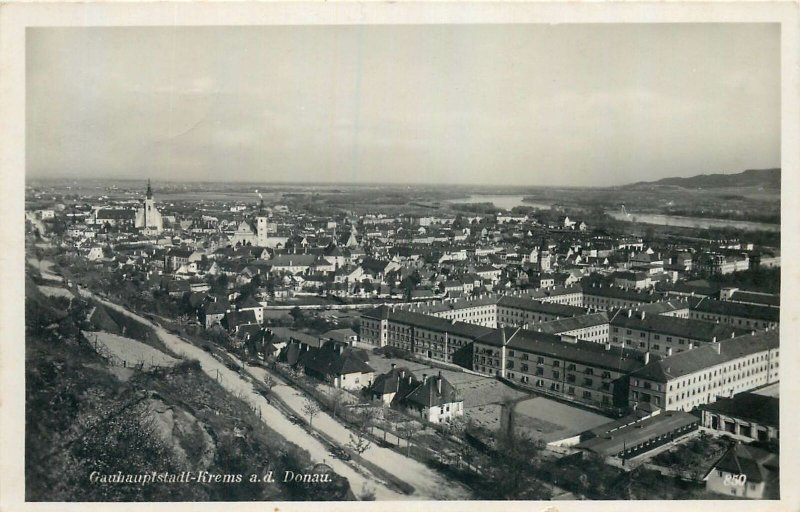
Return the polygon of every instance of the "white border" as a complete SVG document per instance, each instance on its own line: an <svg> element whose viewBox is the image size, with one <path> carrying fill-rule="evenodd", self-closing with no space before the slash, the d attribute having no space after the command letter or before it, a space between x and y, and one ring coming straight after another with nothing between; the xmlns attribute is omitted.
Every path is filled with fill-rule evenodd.
<svg viewBox="0 0 800 512"><path fill-rule="evenodd" d="M212 510L235 507L237 511L334 510L422 510L432 506L440 510L583 510L612 511L633 509L658 510L800 510L800 492L797 481L798 428L792 400L797 395L800 354L794 338L798 325L798 282L800 275L794 256L799 253L797 193L800 131L799 73L800 67L800 38L797 2L627 2L407 3L288 2L277 3L197 2L170 3L150 2L131 3L111 2L59 3L0 3L0 176L4 193L0 208L0 335L0 510L83 510L90 508L121 510ZM328 24L555 23L632 23L690 22L781 22L782 70L782 267L782 371L781 394L784 398L782 414L781 502L704 501L672 502L435 502L278 503L104 504L24 503L24 300L24 232L23 223L25 172L25 27L42 26L301 25Z"/></svg>

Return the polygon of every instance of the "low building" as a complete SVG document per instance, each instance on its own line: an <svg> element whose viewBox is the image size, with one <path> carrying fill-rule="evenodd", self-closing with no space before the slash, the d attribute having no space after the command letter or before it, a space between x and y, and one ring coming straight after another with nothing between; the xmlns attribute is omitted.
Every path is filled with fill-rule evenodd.
<svg viewBox="0 0 800 512"><path fill-rule="evenodd" d="M356 391L371 385L374 378L374 370L366 361L362 359L351 349L339 343L327 342L319 348L311 348L306 345L300 345L297 364L302 367L307 375L315 377L337 388ZM288 348L297 342L289 344Z"/></svg>
<svg viewBox="0 0 800 512"><path fill-rule="evenodd" d="M405 367L398 367L393 363L390 371L376 377L369 389L369 396L374 400L379 400L385 405L389 405L396 404L412 390L418 386L419 381L413 373Z"/></svg>
<svg viewBox="0 0 800 512"><path fill-rule="evenodd" d="M722 398L713 403L701 406L702 416L702 427L734 436L744 441L770 441L779 439L779 426L780 422L779 405L779 398L752 393L744 392L729 398Z"/></svg>
<svg viewBox="0 0 800 512"><path fill-rule="evenodd" d="M707 490L715 493L739 498L754 499L779 499L779 458L777 454L745 444L738 443L729 449L721 459L713 465L704 478Z"/></svg>
<svg viewBox="0 0 800 512"><path fill-rule="evenodd" d="M592 452L604 457L618 458L623 460L642 455L676 439L698 430L700 420L693 414L677 411L657 411L653 414L644 417L634 414L599 426L581 435L581 442L574 447Z"/></svg>
<svg viewBox="0 0 800 512"><path fill-rule="evenodd" d="M464 406L463 398L457 389L439 373L435 376L422 375L422 379L402 400L402 404L411 412L432 423L441 423L454 418L464 416Z"/></svg>

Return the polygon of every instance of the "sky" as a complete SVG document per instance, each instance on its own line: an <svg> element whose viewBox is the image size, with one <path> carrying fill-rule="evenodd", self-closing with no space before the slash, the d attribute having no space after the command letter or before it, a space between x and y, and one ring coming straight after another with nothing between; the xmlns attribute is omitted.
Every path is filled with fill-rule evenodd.
<svg viewBox="0 0 800 512"><path fill-rule="evenodd" d="M435 25L212 27L28 28L26 54L26 178L83 177L196 181L481 184L536 186L603 186L681 176L780 166L780 27L776 24L597 24L521 25Z"/></svg>

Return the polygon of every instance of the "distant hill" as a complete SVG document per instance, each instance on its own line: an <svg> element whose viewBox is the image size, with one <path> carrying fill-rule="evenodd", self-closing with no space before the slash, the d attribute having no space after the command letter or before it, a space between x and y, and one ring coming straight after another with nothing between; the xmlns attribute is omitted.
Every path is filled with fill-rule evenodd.
<svg viewBox="0 0 800 512"><path fill-rule="evenodd" d="M766 189L780 189L781 171L780 167L775 169L749 170L734 174L704 174L686 178L678 177L666 178L652 182L638 182L625 186L625 188L640 188L658 186L675 186L683 188L717 188L740 187L762 187Z"/></svg>

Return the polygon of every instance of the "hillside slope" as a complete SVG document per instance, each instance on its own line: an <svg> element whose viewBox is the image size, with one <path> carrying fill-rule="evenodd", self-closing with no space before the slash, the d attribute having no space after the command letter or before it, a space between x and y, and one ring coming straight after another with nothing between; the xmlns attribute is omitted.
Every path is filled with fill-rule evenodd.
<svg viewBox="0 0 800 512"><path fill-rule="evenodd" d="M683 188L718 188L741 187L762 187L766 189L780 189L781 177L781 168L776 169L748 170L733 174L704 174L691 177L674 177L666 178L652 182L638 182L626 186L626 188L637 188L657 186L675 186Z"/></svg>

